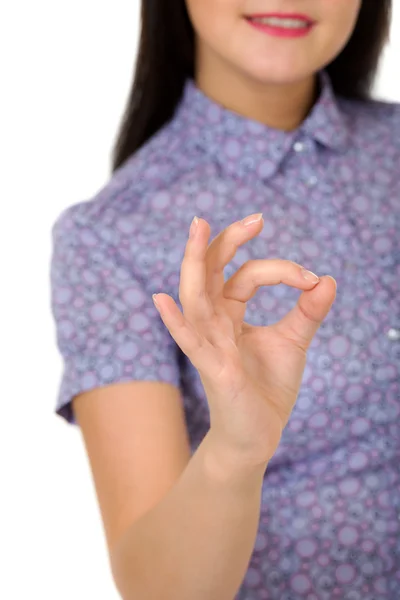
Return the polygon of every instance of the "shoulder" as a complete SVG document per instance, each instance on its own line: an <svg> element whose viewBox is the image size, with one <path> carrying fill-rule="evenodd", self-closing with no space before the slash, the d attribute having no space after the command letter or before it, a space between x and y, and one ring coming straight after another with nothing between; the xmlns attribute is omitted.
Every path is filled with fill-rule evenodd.
<svg viewBox="0 0 400 600"><path fill-rule="evenodd" d="M113 273L120 269L134 270L137 276L148 279L163 265L163 276L175 272L180 263L190 224L197 208L194 204L195 194L204 178L209 159L201 150L190 149L181 141L181 137L167 127L154 136L132 156L114 173L106 184L89 199L71 205L60 214L52 226L51 236L53 273L57 277L57 270L66 270L69 266L82 264L85 260L97 265L106 261Z"/></svg>
<svg viewBox="0 0 400 600"><path fill-rule="evenodd" d="M346 121L348 129L354 142L358 141L362 144L366 141L375 145L384 144L400 148L400 103L387 101L376 99L370 99L366 101L338 98L338 104L343 116Z"/></svg>
<svg viewBox="0 0 400 600"><path fill-rule="evenodd" d="M362 100L357 100L340 97L336 99L343 114L353 119L363 121L370 121L372 125L378 121L385 124L398 124L400 120L400 103L376 99Z"/></svg>
<svg viewBox="0 0 400 600"><path fill-rule="evenodd" d="M119 229L127 233L131 223L136 222L137 228L141 219L144 220L149 211L149 204L159 204L162 209L163 197L174 186L191 167L190 163L181 160L181 152L179 146L179 141L169 127L165 127L157 133L118 169L111 176L103 186L89 198L75 203L66 208L59 214L52 227L52 236L56 238L74 235L79 231L90 231L99 233L111 229L115 232Z"/></svg>

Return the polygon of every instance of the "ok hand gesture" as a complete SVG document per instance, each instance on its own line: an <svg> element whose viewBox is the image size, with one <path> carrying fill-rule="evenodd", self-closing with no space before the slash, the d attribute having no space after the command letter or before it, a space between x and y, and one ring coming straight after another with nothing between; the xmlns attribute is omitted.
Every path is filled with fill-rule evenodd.
<svg viewBox="0 0 400 600"><path fill-rule="evenodd" d="M161 317L170 334L198 371L206 394L210 410L210 431L219 445L236 458L253 465L267 464L276 451L298 395L306 362L307 350L315 334L331 308L336 296L336 281L328 275L314 281L309 272L305 278L301 265L282 259L262 259L248 261L224 282L224 268L235 255L237 248L260 233L263 225L262 219L246 226L241 222L235 222L219 233L209 245L210 227L206 220L199 219L196 231L187 243L181 269L179 296L183 309L183 315L171 297L165 294L156 295ZM256 327L244 322L247 302L253 297L260 286L281 283L303 290L297 303L282 320L272 326Z"/></svg>

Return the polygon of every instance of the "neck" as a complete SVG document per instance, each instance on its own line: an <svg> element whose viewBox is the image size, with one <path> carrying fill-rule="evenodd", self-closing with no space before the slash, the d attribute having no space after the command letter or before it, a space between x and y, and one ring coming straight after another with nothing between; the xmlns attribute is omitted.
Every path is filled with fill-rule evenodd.
<svg viewBox="0 0 400 600"><path fill-rule="evenodd" d="M236 73L227 69L216 69L214 56L213 64L214 68L197 67L195 81L198 88L211 99L227 109L276 129L287 131L295 130L308 115L316 100L319 92L316 76L313 74L306 78L296 82L286 83L266 83L245 78L242 73Z"/></svg>

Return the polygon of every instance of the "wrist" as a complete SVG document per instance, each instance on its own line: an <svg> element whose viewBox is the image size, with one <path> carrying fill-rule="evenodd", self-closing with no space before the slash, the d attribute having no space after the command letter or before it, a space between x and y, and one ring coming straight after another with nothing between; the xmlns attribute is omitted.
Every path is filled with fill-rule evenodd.
<svg viewBox="0 0 400 600"><path fill-rule="evenodd" d="M216 481L220 483L235 485L242 488L248 486L261 485L263 480L268 463L255 464L251 462L238 452L237 453L226 447L214 434L210 428L202 443L205 467L209 476Z"/></svg>

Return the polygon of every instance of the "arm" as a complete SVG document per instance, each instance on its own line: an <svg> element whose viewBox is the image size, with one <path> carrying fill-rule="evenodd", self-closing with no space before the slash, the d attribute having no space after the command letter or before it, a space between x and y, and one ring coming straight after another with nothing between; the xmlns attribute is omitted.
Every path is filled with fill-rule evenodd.
<svg viewBox="0 0 400 600"><path fill-rule="evenodd" d="M219 600L233 600L244 578L253 549L259 522L262 483L265 468L243 466L222 455L209 431L175 484L158 504L129 527L113 549L111 561L115 582L124 600Z"/></svg>

